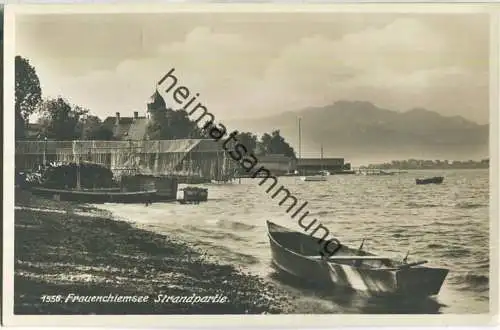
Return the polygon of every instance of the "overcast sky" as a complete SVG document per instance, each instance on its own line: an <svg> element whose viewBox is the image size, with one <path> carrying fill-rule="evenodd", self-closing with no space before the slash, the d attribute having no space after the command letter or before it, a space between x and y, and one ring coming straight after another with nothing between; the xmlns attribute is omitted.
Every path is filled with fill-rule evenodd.
<svg viewBox="0 0 500 330"><path fill-rule="evenodd" d="M135 111L144 113L147 100L154 91L156 82L173 67L181 84L200 94L198 98L217 118L258 117L309 106L327 105L341 99L370 101L381 107L402 111L421 106L445 115L458 115L482 123L488 123L489 26L487 16L464 14L407 15L318 13L301 14L279 13L264 13L252 14L177 13L173 14L141 14L61 15L17 16L16 21L16 53L30 60L37 70L45 97L63 96L71 102L88 108L101 118L121 111L122 117Z"/></svg>

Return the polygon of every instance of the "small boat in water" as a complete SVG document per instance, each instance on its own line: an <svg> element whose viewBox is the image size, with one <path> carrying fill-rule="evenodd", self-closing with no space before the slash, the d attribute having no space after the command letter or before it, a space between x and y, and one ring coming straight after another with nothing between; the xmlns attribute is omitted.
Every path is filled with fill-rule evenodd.
<svg viewBox="0 0 500 330"><path fill-rule="evenodd" d="M449 270L442 268L431 268L422 266L426 261L407 263L405 258L401 261L385 256L379 256L363 251L361 246L356 250L343 245L333 256L324 257L319 254L323 247L318 243L318 239L309 235L294 231L267 221L268 235L270 242L273 263L279 270L296 277L317 283L366 292L373 295L407 295L425 297L438 294Z"/></svg>
<svg viewBox="0 0 500 330"><path fill-rule="evenodd" d="M316 175L312 176L305 176L301 177L301 180L304 181L327 181L327 177L324 175Z"/></svg>
<svg viewBox="0 0 500 330"><path fill-rule="evenodd" d="M206 202L208 199L208 189L204 188L196 187L187 187L179 189L180 196L178 199L179 203L184 204L197 204L201 202Z"/></svg>
<svg viewBox="0 0 500 330"><path fill-rule="evenodd" d="M422 179L416 179L416 184L420 185L421 184L439 184L443 183L444 179L444 177L440 176L435 177Z"/></svg>

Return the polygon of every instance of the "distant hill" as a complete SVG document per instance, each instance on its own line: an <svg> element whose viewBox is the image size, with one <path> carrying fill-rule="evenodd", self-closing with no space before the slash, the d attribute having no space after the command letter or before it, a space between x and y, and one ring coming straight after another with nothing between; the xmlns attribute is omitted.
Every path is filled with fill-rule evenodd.
<svg viewBox="0 0 500 330"><path fill-rule="evenodd" d="M302 157L318 156L320 152L320 145L323 144L325 157L345 157L347 161L381 160L415 158L436 159L478 159L488 157L489 126L475 123L458 116L452 117L445 117L435 112L419 108L401 112L380 108L369 102L351 101L340 101L328 106L304 109L296 112L290 111L266 118L233 120L226 123L228 128L261 133L279 129L284 137L298 150L298 117L302 116Z"/></svg>

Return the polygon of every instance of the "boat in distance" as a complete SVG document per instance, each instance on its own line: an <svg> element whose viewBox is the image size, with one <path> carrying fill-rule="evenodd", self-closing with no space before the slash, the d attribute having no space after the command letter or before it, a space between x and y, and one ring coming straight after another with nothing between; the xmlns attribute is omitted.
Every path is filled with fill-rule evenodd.
<svg viewBox="0 0 500 330"><path fill-rule="evenodd" d="M436 176L436 177L421 179L416 179L416 184L439 184L443 183L444 179L444 177L440 176Z"/></svg>
<svg viewBox="0 0 500 330"><path fill-rule="evenodd" d="M301 177L301 180L304 181L327 181L327 177L323 175L316 175L312 176L305 176Z"/></svg>
<svg viewBox="0 0 500 330"><path fill-rule="evenodd" d="M361 247L355 250L344 245L333 255L328 257L320 255L323 245L318 243L319 239L281 226L267 220L268 235L270 242L272 261L273 265L281 271L298 278L335 288L341 288L364 292L373 295L401 295L417 297L425 297L437 295L440 290L449 270L442 268L433 268L422 266L427 261L420 261L408 263L404 260L399 261L392 257L379 256L363 251Z"/></svg>

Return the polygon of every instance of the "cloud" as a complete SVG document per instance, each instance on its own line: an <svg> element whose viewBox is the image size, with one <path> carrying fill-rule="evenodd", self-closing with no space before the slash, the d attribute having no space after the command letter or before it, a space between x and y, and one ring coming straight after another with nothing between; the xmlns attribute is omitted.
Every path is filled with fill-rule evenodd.
<svg viewBox="0 0 500 330"><path fill-rule="evenodd" d="M478 120L487 120L488 94L488 53L470 49L466 43L461 43L449 25L430 24L428 20L417 17L403 17L384 25L374 25L333 36L326 31L289 40L284 44L274 39L273 29L262 35L231 32L204 25L194 28L182 38L157 45L147 57L123 59L117 62L112 70L100 70L79 77L65 76L63 70L55 73L42 69L41 79L45 82L44 90L71 96L74 102L87 106L98 113L112 114L116 111L129 111L145 109L145 102L154 90L154 84L173 67L180 82L194 93L200 93L199 99L215 114L221 118L269 115L273 113L311 106L325 105L340 99L365 100L375 102L380 106L403 110L423 106L444 114L459 115ZM291 34L294 22L289 22ZM460 22L462 32L464 23Z"/></svg>

